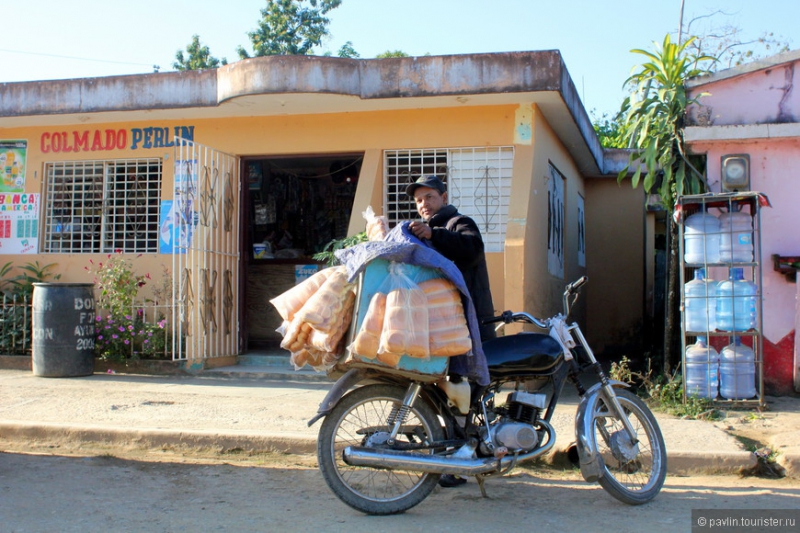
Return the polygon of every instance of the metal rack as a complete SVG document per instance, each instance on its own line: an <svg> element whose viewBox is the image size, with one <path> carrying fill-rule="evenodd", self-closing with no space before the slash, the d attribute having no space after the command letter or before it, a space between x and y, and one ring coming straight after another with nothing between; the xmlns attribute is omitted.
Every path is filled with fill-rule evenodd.
<svg viewBox="0 0 800 533"><path fill-rule="evenodd" d="M714 403L733 406L761 406L764 402L763 321L762 291L763 287L761 266L760 211L762 194L756 192L737 192L718 194L688 195L677 198L677 206L681 221L679 225L679 247L680 273L682 369L686 369L686 354L687 346L694 344L698 336L705 336L708 340L709 346L713 346L721 355L722 347L732 342L734 337L739 337L752 348L755 356L755 383L756 395L749 399L725 399L719 394L712 400ZM746 331L723 331L718 329L702 331L693 331L687 330L686 296L685 291L687 274L701 268L705 269L708 278L721 282L727 280L731 267L741 267L745 273L745 278L755 283L757 288L755 296L756 306L756 326ZM685 258L685 219L702 210L711 214L736 210L748 213L752 217L753 234L752 232L753 260L748 262L729 261L693 263L686 263ZM684 401L686 401L686 387L684 387ZM733 239L732 231L728 238Z"/></svg>

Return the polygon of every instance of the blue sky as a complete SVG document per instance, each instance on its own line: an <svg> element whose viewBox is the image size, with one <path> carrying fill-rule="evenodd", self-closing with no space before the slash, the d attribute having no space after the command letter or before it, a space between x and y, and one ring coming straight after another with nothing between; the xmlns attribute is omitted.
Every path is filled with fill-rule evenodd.
<svg viewBox="0 0 800 533"><path fill-rule="evenodd" d="M372 57L387 50L401 50L412 55L469 53L559 49L587 110L599 113L616 111L625 95L621 86L641 57L629 51L634 48L652 49L652 43L678 27L680 0L346 0L331 14L331 35L320 52L335 52L348 40L362 57ZM172 70L175 52L185 48L195 33L216 57L235 61L237 44L251 50L247 32L255 28L266 0L31 0L0 0L3 22L0 31L0 82L89 77L153 72L152 65L159 65L162 72ZM741 28L743 41L753 39L768 31L789 43L791 49L800 48L800 0L685 0L684 21L722 9L728 16L716 15L713 19L717 25L730 24Z"/></svg>

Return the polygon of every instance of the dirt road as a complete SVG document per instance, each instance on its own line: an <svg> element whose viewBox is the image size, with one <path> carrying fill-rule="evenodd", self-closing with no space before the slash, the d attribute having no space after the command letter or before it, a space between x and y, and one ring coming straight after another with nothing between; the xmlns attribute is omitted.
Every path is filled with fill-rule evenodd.
<svg viewBox="0 0 800 533"><path fill-rule="evenodd" d="M689 531L692 508L774 508L800 509L800 481L787 479L773 480L727 476L669 477L661 494L651 503L635 508L620 504L598 486L585 483L576 470L520 469L513 476L486 481L489 499L483 499L475 481L454 489L437 488L426 501L401 516L368 517L345 506L329 491L316 467L314 455L249 455L242 453L217 454L166 450L112 450L77 448L57 445L31 450L20 444L0 443L0 508L4 532L154 532L205 531L250 532L294 531L372 533L377 530L410 532L521 531L593 531L608 529L616 533L641 532L645 523L648 533Z"/></svg>

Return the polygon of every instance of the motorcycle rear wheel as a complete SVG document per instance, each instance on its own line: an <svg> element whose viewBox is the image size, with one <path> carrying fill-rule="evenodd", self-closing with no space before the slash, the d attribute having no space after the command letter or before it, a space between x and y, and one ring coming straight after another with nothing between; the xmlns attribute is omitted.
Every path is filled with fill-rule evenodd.
<svg viewBox="0 0 800 533"><path fill-rule="evenodd" d="M431 493L440 478L439 474L349 466L342 460L342 452L346 446L374 446L380 448L390 429L389 422L392 415L402 404L406 390L399 386L376 384L361 387L344 396L324 420L318 438L318 462L325 481L338 498L355 509L370 515L387 515L401 513L419 504ZM429 442L443 439L443 430L434 411L422 398L418 398L397 436L397 441L409 443Z"/></svg>
<svg viewBox="0 0 800 533"><path fill-rule="evenodd" d="M604 461L604 474L598 480L599 484L616 499L630 505L640 505L653 499L660 491L665 480L667 467L667 456L663 437L655 417L643 401L634 394L626 390L615 389L619 403L637 434L638 443L632 445L621 421L603 401L599 401L594 413L593 434L594 446Z"/></svg>

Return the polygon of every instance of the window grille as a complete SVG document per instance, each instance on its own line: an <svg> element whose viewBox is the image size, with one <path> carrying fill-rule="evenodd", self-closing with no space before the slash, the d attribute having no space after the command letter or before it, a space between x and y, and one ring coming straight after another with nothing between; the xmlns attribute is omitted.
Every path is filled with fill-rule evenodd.
<svg viewBox="0 0 800 533"><path fill-rule="evenodd" d="M162 172L161 159L137 159L129 160L87 161L47 163L46 168L44 252L88 253L121 251L132 253L154 253L158 251L158 226Z"/></svg>
<svg viewBox="0 0 800 533"><path fill-rule="evenodd" d="M392 226L403 220L411 220L419 217L413 200L405 194L406 187L420 176L435 175L447 184L449 202L457 207L461 213L474 219L480 229L487 252L502 252L504 247L513 165L514 147L462 148L407 150L385 150L385 201L387 218Z"/></svg>

